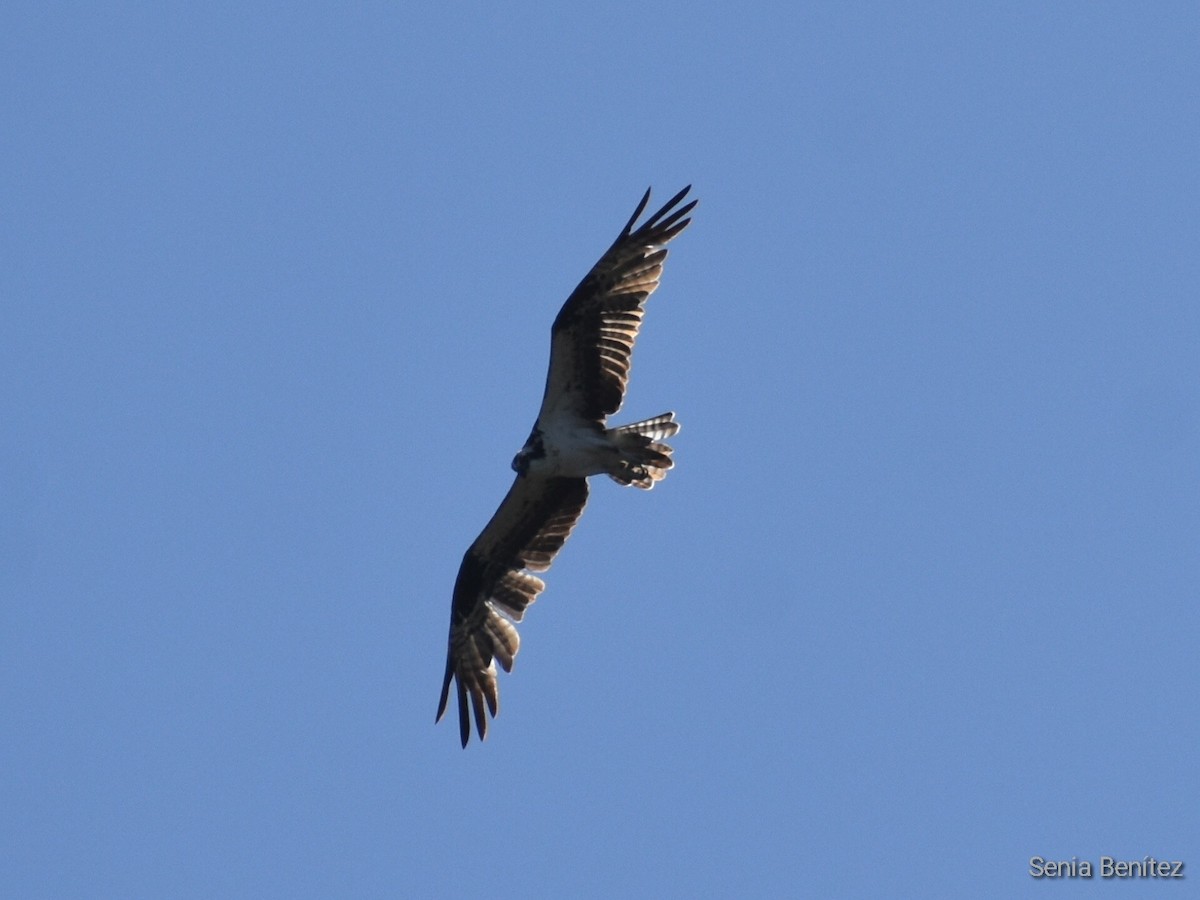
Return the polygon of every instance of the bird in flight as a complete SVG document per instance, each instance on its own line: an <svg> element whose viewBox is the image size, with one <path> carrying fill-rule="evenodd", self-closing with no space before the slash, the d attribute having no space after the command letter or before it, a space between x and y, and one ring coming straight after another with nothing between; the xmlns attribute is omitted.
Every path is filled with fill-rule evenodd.
<svg viewBox="0 0 1200 900"><path fill-rule="evenodd" d="M609 428L606 419L621 407L627 387L633 346L641 325L646 301L658 286L667 252L666 245L688 226L695 199L680 207L690 185L634 229L650 198L649 189L619 236L568 298L552 325L549 371L541 406L530 436L511 464L517 477L496 512L464 555L453 592L447 661L436 721L446 713L452 681L456 682L460 736L464 749L470 738L472 712L480 740L487 736L487 712L494 718L498 710L496 659L508 673L520 646L516 623L546 585L533 573L547 570L581 515L588 498L588 476L606 474L619 484L648 490L672 468L672 448L663 442L680 431L671 411L640 422Z"/></svg>

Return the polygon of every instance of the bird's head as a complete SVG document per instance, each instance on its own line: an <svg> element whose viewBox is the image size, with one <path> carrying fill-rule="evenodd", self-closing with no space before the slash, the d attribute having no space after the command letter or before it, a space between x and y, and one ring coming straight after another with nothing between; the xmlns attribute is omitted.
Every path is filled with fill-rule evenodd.
<svg viewBox="0 0 1200 900"><path fill-rule="evenodd" d="M545 455L542 439L540 432L535 428L526 443L512 460L512 469L520 475L525 475L532 461Z"/></svg>

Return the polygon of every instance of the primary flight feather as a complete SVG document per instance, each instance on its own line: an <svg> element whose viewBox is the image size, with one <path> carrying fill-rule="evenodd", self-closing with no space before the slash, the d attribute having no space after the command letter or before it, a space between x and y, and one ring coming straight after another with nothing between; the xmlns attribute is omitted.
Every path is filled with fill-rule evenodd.
<svg viewBox="0 0 1200 900"><path fill-rule="evenodd" d="M642 322L646 300L658 286L669 242L688 226L695 200L679 207L690 185L634 229L650 198L649 189L619 236L568 298L552 325L550 365L542 404L529 438L512 462L517 477L497 511L465 554L454 587L445 675L436 720L446 713L452 681L456 684L461 742L464 748L470 739L472 714L481 741L498 709L496 659L509 672L521 643L515 626L546 585L533 573L547 570L581 515L588 498L588 476L605 473L619 483L649 490L672 466L672 448L663 442L680 430L671 413L612 429L606 419L621 407L627 387L633 346Z"/></svg>

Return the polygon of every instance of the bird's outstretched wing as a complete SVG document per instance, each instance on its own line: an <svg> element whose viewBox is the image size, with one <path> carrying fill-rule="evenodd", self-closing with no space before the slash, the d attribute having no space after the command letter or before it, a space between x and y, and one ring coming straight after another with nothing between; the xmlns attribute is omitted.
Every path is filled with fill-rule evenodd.
<svg viewBox="0 0 1200 900"><path fill-rule="evenodd" d="M578 521L588 499L586 478L535 478L519 475L490 521L463 557L454 589L446 670L436 720L440 721L447 708L451 681L457 683L460 735L463 747L469 742L471 710L480 740L487 735L487 710L493 718L498 712L498 692L495 659L509 672L521 643L514 622L520 622L526 609L544 588L544 581L529 573L546 571Z"/></svg>
<svg viewBox="0 0 1200 900"><path fill-rule="evenodd" d="M666 245L688 225L695 200L676 209L690 189L689 185L634 230L634 225L651 197L648 189L623 231L568 298L552 326L551 361L538 421L545 422L558 415L599 421L618 410L623 402L629 376L632 350L643 318L645 301L658 286L667 252Z"/></svg>

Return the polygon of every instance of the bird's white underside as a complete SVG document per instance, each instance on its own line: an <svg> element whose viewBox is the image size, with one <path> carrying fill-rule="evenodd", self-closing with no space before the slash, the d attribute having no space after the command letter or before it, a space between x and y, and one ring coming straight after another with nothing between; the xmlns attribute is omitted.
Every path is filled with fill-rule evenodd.
<svg viewBox="0 0 1200 900"><path fill-rule="evenodd" d="M530 460L528 474L533 477L584 477L606 473L619 457L619 453L604 432L597 430L595 423L558 418L550 425L543 424L542 436L544 456Z"/></svg>

